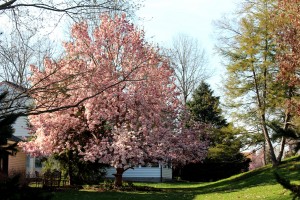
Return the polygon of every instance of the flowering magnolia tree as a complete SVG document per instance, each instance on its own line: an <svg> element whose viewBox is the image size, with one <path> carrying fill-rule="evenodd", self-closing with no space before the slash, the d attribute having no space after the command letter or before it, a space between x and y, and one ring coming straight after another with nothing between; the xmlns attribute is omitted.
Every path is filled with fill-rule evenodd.
<svg viewBox="0 0 300 200"><path fill-rule="evenodd" d="M69 151L75 153L86 161L105 163L116 167L116 185L121 185L123 172L136 165L154 162L163 164L171 161L173 165L183 163L200 161L206 156L208 143L205 125L192 122L186 123L180 113L183 109L179 103L172 71L167 61L158 53L159 49L153 47L145 42L143 31L139 30L126 20L125 15L112 19L107 15L101 15L101 23L90 36L87 24L83 22L72 26L72 41L64 44L66 52L65 57L57 62L46 58L43 71L39 71L36 67L32 66L32 75L30 79L33 84L32 91L37 90L33 94L36 106L42 114L29 116L31 126L32 140L20 144L26 152L36 156L43 155L59 154ZM44 110L57 111L43 113Z"/></svg>

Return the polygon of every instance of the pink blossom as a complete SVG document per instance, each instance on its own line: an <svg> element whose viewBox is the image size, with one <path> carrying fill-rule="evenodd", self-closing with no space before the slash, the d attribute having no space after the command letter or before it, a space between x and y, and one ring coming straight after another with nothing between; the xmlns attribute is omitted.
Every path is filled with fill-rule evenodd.
<svg viewBox="0 0 300 200"><path fill-rule="evenodd" d="M86 161L106 163L116 167L127 167L152 162L166 163L170 161L174 164L200 161L206 156L208 143L206 136L206 129L204 125L190 122L188 129L180 114L183 109L178 99L178 94L174 82L174 74L167 61L159 53L159 49L153 47L145 41L143 32L127 21L125 15L112 19L107 15L102 15L100 25L94 29L92 36L89 35L87 24L83 22L74 25L72 29L72 37L73 41L64 43L66 52L65 57L57 61L53 61L47 58L44 63L45 71L40 71L32 66L32 74L30 78L36 90L33 96L37 109L47 110L70 105L86 98L78 107L30 116L29 120L32 126L32 132L33 140L19 144L26 152L36 155L47 155L63 152L67 150L75 150Z"/></svg>

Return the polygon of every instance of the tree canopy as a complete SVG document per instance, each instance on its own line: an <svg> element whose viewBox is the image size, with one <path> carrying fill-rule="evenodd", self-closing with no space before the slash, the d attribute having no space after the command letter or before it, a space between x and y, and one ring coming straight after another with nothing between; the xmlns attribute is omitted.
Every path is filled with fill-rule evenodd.
<svg viewBox="0 0 300 200"><path fill-rule="evenodd" d="M207 123L211 124L214 128L220 128L226 125L227 123L223 116L222 115L222 111L220 107L219 97L213 95L213 91L210 88L208 84L203 81L199 84L199 85L194 91L192 95L192 99L187 102L187 107L190 112L193 119L193 120L198 121L203 123Z"/></svg>
<svg viewBox="0 0 300 200"><path fill-rule="evenodd" d="M172 164L200 161L207 155L207 143L205 125L194 122L188 129L179 117L182 110L177 95L173 72L168 63L159 53L159 49L153 47L144 40L144 32L138 29L126 19L126 15L118 16L112 19L109 15L102 15L100 24L90 36L87 24L83 22L75 24L72 29L72 41L65 43L66 56L60 60L56 61L49 59L45 59L45 71L40 71L37 67L32 66L31 82L38 88L45 88L33 96L36 106L41 109L54 109L66 106L83 99L76 107L66 107L66 110L30 116L29 119L32 126L33 140L20 144L26 151L34 155L49 155L53 153L60 153L69 150L76 152L86 161L106 163L117 168L117 174L121 176L124 171L130 167L150 162L167 163L172 160Z"/></svg>
<svg viewBox="0 0 300 200"><path fill-rule="evenodd" d="M214 95L208 84L202 81L192 95L192 99L187 102L187 108L191 114L191 118L196 121L211 124L209 137L210 141L207 157L202 162L189 164L183 167L180 174L179 174L183 179L193 181L205 181L216 180L230 176L248 170L249 161L240 151L243 146L243 140L240 136L244 134L245 130L237 128L231 123L227 123L226 119L221 115L223 114L220 106L219 97Z"/></svg>
<svg viewBox="0 0 300 200"><path fill-rule="evenodd" d="M227 77L226 76L225 87L227 100L226 105L231 109L231 113L235 114L236 119L246 126L249 131L258 133L263 135L273 164L276 165L280 162L282 155L276 158L273 145L271 139L271 132L267 125L271 121L275 119L283 123L284 119L284 107L278 105L283 102L283 98L287 88L281 86L276 79L279 70L276 58L277 54L277 40L275 36L277 23L273 23L275 19L274 14L276 10L277 1L271 0L257 0L255 1L246 1L238 13L236 23L230 24L230 21L222 21L219 25L220 29L231 35L224 34L220 39L221 43L218 49L220 53L226 61Z"/></svg>

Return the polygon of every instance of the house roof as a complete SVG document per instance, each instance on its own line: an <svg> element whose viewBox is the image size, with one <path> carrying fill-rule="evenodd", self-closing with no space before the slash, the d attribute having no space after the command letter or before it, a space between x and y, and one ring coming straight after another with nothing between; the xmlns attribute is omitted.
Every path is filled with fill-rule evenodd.
<svg viewBox="0 0 300 200"><path fill-rule="evenodd" d="M7 139L7 144L6 145L2 145L2 147L8 147L24 140L20 139L22 138L12 135L12 137Z"/></svg>
<svg viewBox="0 0 300 200"><path fill-rule="evenodd" d="M27 89L24 87L17 84L13 83L9 81L3 81L1 82L0 83L0 88L2 85L6 85L15 89L21 92L25 92Z"/></svg>
<svg viewBox="0 0 300 200"><path fill-rule="evenodd" d="M13 137L7 139L10 141L17 142L23 141L21 138L13 135L11 136Z"/></svg>
<svg viewBox="0 0 300 200"><path fill-rule="evenodd" d="M21 138L16 136L12 135L13 136L7 139L7 144L3 145L0 146L0 147L5 149L13 147L14 148L18 142L23 141Z"/></svg>

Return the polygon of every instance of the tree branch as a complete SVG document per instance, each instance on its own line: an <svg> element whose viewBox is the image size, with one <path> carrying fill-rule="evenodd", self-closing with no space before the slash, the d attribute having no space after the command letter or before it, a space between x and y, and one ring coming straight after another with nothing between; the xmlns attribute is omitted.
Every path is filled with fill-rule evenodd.
<svg viewBox="0 0 300 200"><path fill-rule="evenodd" d="M11 0L9 1L4 3L0 5L0 10L5 10L7 8L11 8L15 7L11 5L13 4L18 0Z"/></svg>

